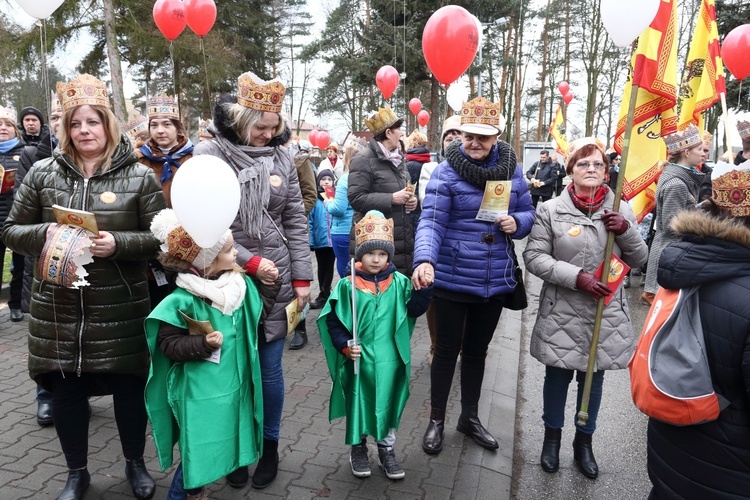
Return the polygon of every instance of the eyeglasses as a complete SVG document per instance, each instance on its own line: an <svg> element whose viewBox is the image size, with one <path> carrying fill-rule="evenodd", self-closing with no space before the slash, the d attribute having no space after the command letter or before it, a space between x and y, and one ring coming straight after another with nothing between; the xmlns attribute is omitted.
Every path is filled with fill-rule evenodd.
<svg viewBox="0 0 750 500"><path fill-rule="evenodd" d="M593 166L596 170L602 170L605 168L605 164L602 162L580 162L575 165L575 167L583 170L587 170L591 167Z"/></svg>

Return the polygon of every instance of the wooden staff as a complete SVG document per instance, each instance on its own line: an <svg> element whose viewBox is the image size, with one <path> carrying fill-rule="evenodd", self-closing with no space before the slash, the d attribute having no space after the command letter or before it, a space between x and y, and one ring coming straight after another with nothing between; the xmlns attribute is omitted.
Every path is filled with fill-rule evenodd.
<svg viewBox="0 0 750 500"><path fill-rule="evenodd" d="M351 298L352 308L352 345L359 345L357 326L357 316L356 299L355 260L353 257L350 264L351 268L352 288ZM353 369L354 375L358 375L359 371L359 359L353 359Z"/></svg>
<svg viewBox="0 0 750 500"><path fill-rule="evenodd" d="M592 381L598 346L604 306L604 296L598 299L593 331L590 348L584 387L578 419L578 425L582 427L586 425L588 418L588 410ZM627 165L630 138L632 133L634 117L639 89L638 85L632 84L622 151L619 173L615 191L615 197L612 210L618 213ZM615 240L615 232L608 232L602 269L602 280L607 285L610 277L610 266Z"/></svg>

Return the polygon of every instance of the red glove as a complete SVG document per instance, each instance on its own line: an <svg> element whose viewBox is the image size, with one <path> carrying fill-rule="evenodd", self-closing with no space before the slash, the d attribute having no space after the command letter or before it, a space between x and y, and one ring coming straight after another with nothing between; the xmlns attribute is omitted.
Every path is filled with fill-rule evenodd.
<svg viewBox="0 0 750 500"><path fill-rule="evenodd" d="M615 235L621 235L627 231L629 227L629 223L621 213L612 211L605 210L601 218L604 223L607 230L615 233Z"/></svg>
<svg viewBox="0 0 750 500"><path fill-rule="evenodd" d="M612 292L606 285L595 278L593 274L580 271L577 277L576 286L578 290L587 292L594 296L597 299L610 295Z"/></svg>

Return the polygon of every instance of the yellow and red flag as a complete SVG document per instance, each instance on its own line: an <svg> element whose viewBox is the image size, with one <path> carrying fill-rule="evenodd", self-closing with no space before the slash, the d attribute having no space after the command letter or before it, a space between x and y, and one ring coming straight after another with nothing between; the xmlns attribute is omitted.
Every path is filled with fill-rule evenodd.
<svg viewBox="0 0 750 500"><path fill-rule="evenodd" d="M636 49L631 60L631 71L624 90L615 134L614 147L621 154L626 146L628 151L623 188L623 197L630 202L639 221L653 209L656 182L660 173L660 161L666 159L666 147L661 137L677 130L676 102L677 98L677 78L676 74L677 58L677 0L662 0L656 16L649 27L639 36ZM633 84L638 86L632 133L629 138L625 137L627 115Z"/></svg>
<svg viewBox="0 0 750 500"><path fill-rule="evenodd" d="M558 104L553 121L552 122L549 129L549 134L554 138L556 145L556 151L560 154L564 156L568 148L568 143L566 135L566 126L562 111L561 105Z"/></svg>
<svg viewBox="0 0 750 500"><path fill-rule="evenodd" d="M726 90L723 63L721 58L714 0L702 0L694 34L685 67L684 74L680 89L680 113L678 129L683 131L691 122L703 131L703 111L709 108L720 99L720 94Z"/></svg>

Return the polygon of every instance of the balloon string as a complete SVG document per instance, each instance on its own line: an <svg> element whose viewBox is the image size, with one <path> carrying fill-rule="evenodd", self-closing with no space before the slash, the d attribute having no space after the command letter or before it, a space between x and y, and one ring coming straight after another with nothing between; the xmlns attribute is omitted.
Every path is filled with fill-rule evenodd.
<svg viewBox="0 0 750 500"><path fill-rule="evenodd" d="M203 37L200 37L200 46L203 56L204 68L206 80L206 91L207 105L210 110L210 96L211 98L209 83L209 79L207 67L207 61L205 52L205 48L203 42Z"/></svg>
<svg viewBox="0 0 750 500"><path fill-rule="evenodd" d="M170 41L169 46L169 52L173 70L173 81L175 98L177 102L179 110L179 96L177 95L176 72L175 62L174 55L174 47L172 41Z"/></svg>
<svg viewBox="0 0 750 500"><path fill-rule="evenodd" d="M45 98L46 108L48 118L51 114L51 101L49 75L47 64L46 44L47 40L46 27L46 20L42 19L38 24L40 29L40 39L41 71L41 83ZM49 138L50 144L50 151L54 150L51 129Z"/></svg>

